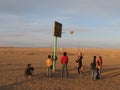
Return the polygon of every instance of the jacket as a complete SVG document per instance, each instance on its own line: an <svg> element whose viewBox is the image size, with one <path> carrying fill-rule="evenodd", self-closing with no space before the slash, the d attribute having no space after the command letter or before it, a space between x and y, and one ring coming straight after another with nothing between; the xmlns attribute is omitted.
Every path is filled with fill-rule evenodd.
<svg viewBox="0 0 120 90"><path fill-rule="evenodd" d="M62 56L61 59L61 64L67 64L68 62L68 56Z"/></svg>
<svg viewBox="0 0 120 90"><path fill-rule="evenodd" d="M46 61L46 65L49 67L52 66L52 60L51 59L47 59Z"/></svg>

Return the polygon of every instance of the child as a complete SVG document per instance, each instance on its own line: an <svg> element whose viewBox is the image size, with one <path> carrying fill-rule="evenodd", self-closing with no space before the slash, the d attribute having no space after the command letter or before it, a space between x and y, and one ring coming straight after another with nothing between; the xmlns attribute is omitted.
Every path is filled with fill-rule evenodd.
<svg viewBox="0 0 120 90"><path fill-rule="evenodd" d="M51 55L48 55L48 59L46 60L47 70L47 76L49 77L50 76L51 78L52 74L51 67L52 66L52 62Z"/></svg>
<svg viewBox="0 0 120 90"><path fill-rule="evenodd" d="M96 79L100 79L100 77L99 68L96 68Z"/></svg>
<svg viewBox="0 0 120 90"><path fill-rule="evenodd" d="M78 68L77 69L78 73L82 76L83 75L83 71L82 60L82 56L78 56L78 59L74 61L78 63Z"/></svg>
<svg viewBox="0 0 120 90"><path fill-rule="evenodd" d="M68 76L68 65L67 67L69 59L67 55L67 52L63 52L63 56L61 58L61 63L62 67L61 74L61 78L65 77L66 79Z"/></svg>
<svg viewBox="0 0 120 90"><path fill-rule="evenodd" d="M96 80L96 56L93 57L93 62L90 64L91 68L91 78L92 80Z"/></svg>
<svg viewBox="0 0 120 90"><path fill-rule="evenodd" d="M54 53L53 51L52 54L52 63L55 61L55 63L56 65L57 57L56 55L54 60ZM51 69L53 69L53 65L51 67Z"/></svg>
<svg viewBox="0 0 120 90"><path fill-rule="evenodd" d="M30 65L32 64L28 64L26 69L25 70L25 75L26 77L31 76L31 78L34 70L34 68Z"/></svg>
<svg viewBox="0 0 120 90"><path fill-rule="evenodd" d="M102 66L103 63L102 58L100 55L99 58L97 60L97 67L99 70L100 78L101 78Z"/></svg>

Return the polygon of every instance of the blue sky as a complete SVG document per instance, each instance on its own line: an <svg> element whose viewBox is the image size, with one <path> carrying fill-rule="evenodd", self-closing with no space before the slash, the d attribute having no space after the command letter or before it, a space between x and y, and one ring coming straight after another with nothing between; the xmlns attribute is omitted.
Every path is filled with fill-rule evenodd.
<svg viewBox="0 0 120 90"><path fill-rule="evenodd" d="M80 47L83 48L120 48L120 39L119 41L120 35L120 4L119 6L120 1L118 0L0 0L0 46L4 46L23 47L52 47L53 45L53 37L54 21L58 21L58 22L62 23L63 27L62 28L63 33L61 38L58 38L58 47L70 47L77 48L79 42ZM71 36L70 31L74 31L74 32Z"/></svg>

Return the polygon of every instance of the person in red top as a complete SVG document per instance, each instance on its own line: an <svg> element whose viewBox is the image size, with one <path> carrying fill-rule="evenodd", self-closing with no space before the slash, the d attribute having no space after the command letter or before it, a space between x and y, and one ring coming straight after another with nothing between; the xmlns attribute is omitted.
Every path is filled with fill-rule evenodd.
<svg viewBox="0 0 120 90"><path fill-rule="evenodd" d="M67 79L68 75L68 70L67 66L68 62L68 57L66 52L64 52L62 57L61 58L62 69L61 72L61 77L64 77L64 75Z"/></svg>
<svg viewBox="0 0 120 90"><path fill-rule="evenodd" d="M99 58L97 60L97 66L99 70L100 75L100 79L101 77L102 65L103 64L102 57L100 55Z"/></svg>

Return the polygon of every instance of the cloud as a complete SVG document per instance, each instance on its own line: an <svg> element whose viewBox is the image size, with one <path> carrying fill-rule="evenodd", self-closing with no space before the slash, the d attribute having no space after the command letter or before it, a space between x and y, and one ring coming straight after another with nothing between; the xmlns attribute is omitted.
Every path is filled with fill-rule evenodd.
<svg viewBox="0 0 120 90"><path fill-rule="evenodd" d="M16 32L0 32L0 36L1 38L4 37L21 37L25 35L24 33L18 32L20 33Z"/></svg>
<svg viewBox="0 0 120 90"><path fill-rule="evenodd" d="M36 19L32 19L26 18L22 16L20 17L21 16L7 15L0 15L0 31L6 31L11 32L9 31L14 32L12 31L16 32L20 32L18 31L25 32L37 32L46 33L44 32L49 33L51 33L53 30L53 24L52 26L53 22L50 24L50 21L47 21L50 19L40 19L42 18L38 19L40 18Z"/></svg>
<svg viewBox="0 0 120 90"><path fill-rule="evenodd" d="M85 16L83 15L88 16L88 15L91 16L110 16L114 15L119 16L120 14L119 10L120 6L119 5L120 1L118 0L113 0L115 1L111 0L60 0L62 1L58 0L33 0L35 1L31 0L9 0L11 1L7 0L1 0L0 3L0 8L1 14L5 14L5 13L9 14L13 14L17 15L22 14L20 15L33 14L38 14L42 16L55 15L53 16L58 15L66 16L67 17L68 15L75 16Z"/></svg>
<svg viewBox="0 0 120 90"><path fill-rule="evenodd" d="M1 41L0 46L9 46L24 47L33 47L31 46L38 47L44 47L42 46L49 47L51 45L53 37L51 34L42 33L34 32L26 32L28 33L22 32L0 32L0 43Z"/></svg>
<svg viewBox="0 0 120 90"><path fill-rule="evenodd" d="M47 45L51 44L51 40L53 37L54 21L58 21L63 24L63 32L67 32L62 36L65 38L71 37L70 39L72 40L77 37L80 36L84 35L83 41L88 39L89 35L94 36L89 40L94 40L96 36L99 32L100 35L105 34L107 35L115 32L118 33L120 32L120 25L119 27L120 17L120 4L119 6L120 1L118 0L0 0L0 42L9 45L7 44L14 45L22 45L22 43L27 46L28 45L34 43L39 46L40 45L47 44ZM72 29L74 31L74 35L70 36L69 33ZM69 41L69 42L65 42L66 46L70 44L71 43L70 40L66 40ZM74 45L75 44L71 45L74 46Z"/></svg>

